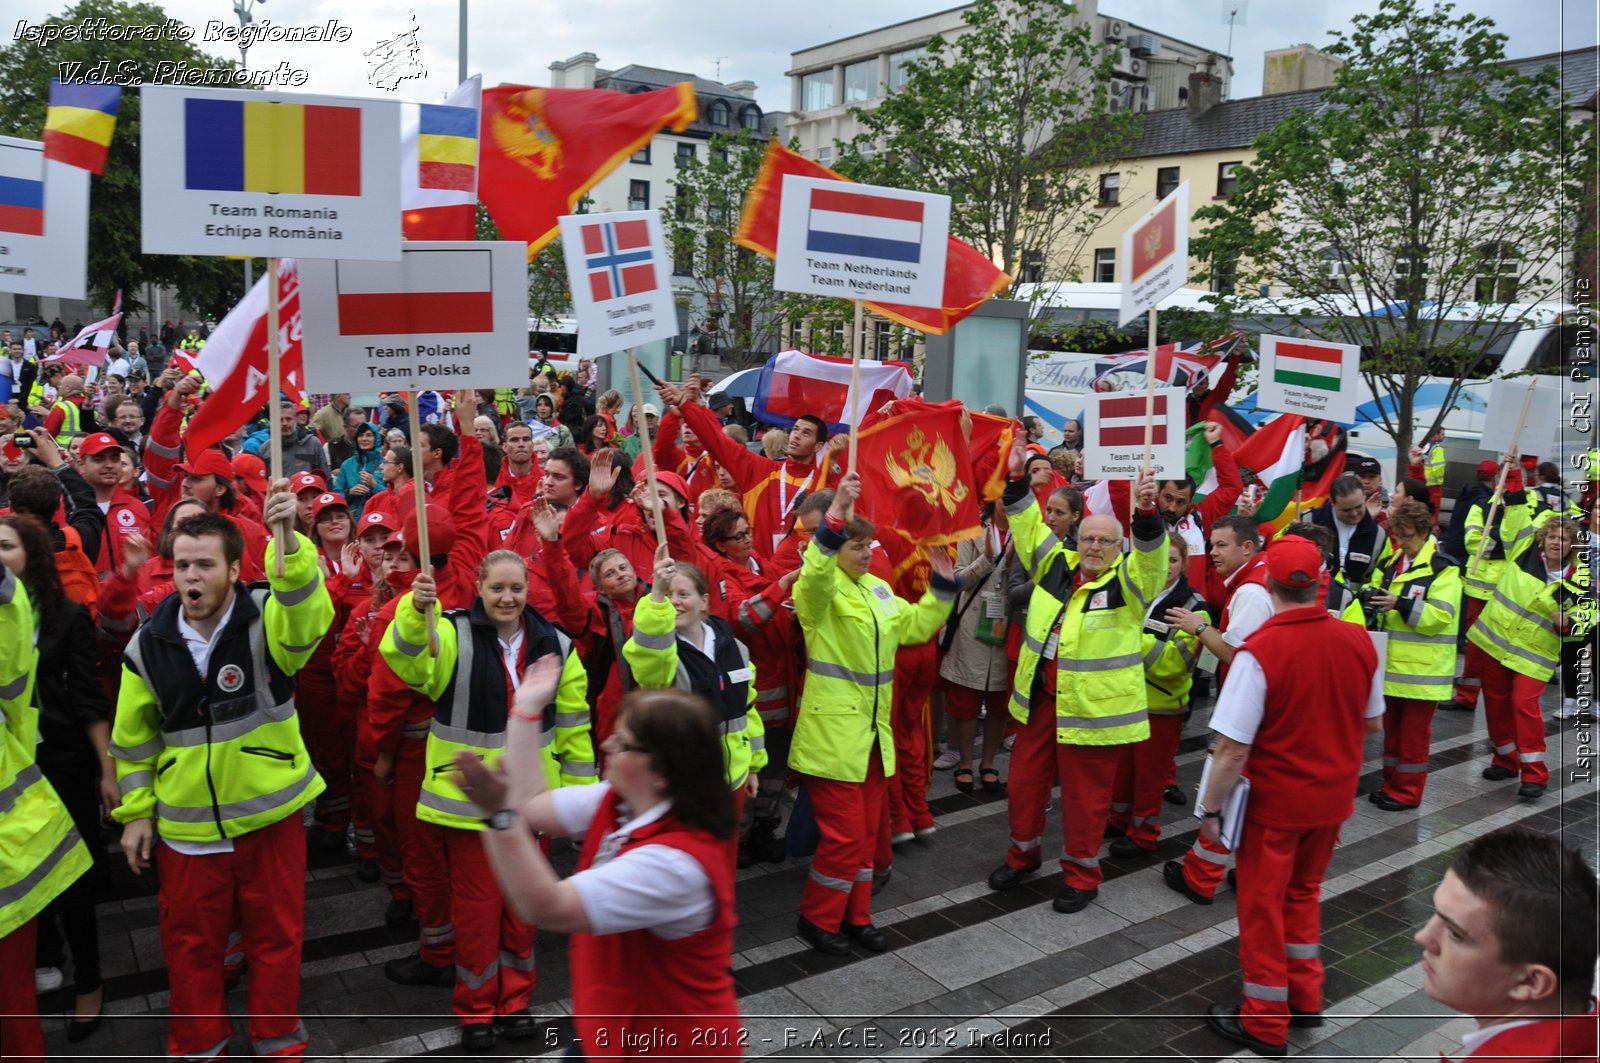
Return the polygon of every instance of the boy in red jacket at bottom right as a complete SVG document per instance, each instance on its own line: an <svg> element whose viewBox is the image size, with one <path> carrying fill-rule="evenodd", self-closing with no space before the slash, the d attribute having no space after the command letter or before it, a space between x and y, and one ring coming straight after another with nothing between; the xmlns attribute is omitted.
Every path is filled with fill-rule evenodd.
<svg viewBox="0 0 1600 1063"><path fill-rule="evenodd" d="M1433 896L1435 914L1414 938L1423 949L1424 989L1431 998L1474 1017L1479 1026L1462 1038L1461 1060L1491 1059L1524 1063L1596 1060L1600 1018L1591 995L1597 954L1597 879L1580 854L1556 838L1511 826L1474 840L1460 850Z"/></svg>

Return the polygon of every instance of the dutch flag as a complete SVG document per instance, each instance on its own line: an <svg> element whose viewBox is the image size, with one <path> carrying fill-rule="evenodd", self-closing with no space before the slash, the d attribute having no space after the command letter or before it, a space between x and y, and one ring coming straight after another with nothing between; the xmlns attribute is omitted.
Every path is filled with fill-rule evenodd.
<svg viewBox="0 0 1600 1063"><path fill-rule="evenodd" d="M807 222L807 249L811 251L849 255L916 264L921 260L924 205L920 202L829 188L812 189Z"/></svg>

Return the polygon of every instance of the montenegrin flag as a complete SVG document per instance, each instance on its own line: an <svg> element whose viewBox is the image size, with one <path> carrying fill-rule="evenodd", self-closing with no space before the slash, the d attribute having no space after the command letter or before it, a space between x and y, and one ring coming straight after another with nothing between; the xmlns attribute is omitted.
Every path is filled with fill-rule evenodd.
<svg viewBox="0 0 1600 1063"><path fill-rule="evenodd" d="M361 195L361 159L362 113L360 107L191 97L184 99L185 188L192 190L357 196Z"/></svg>
<svg viewBox="0 0 1600 1063"><path fill-rule="evenodd" d="M859 433L856 466L862 478L862 492L856 506L859 513L881 529L891 530L916 546L946 545L981 534L980 491L967 440L963 437L960 404L930 404L908 399L895 404L906 411L877 421Z"/></svg>
<svg viewBox="0 0 1600 1063"><path fill-rule="evenodd" d="M295 259L281 259L279 273L279 344L282 381L275 383L268 381L267 277L261 277L246 295L220 322L194 360L211 391L188 422L183 435L186 453L194 454L211 447L247 423L264 404L274 400L279 389L294 403L302 397L301 376L303 358L298 277Z"/></svg>
<svg viewBox="0 0 1600 1063"><path fill-rule="evenodd" d="M422 104L414 117L408 107L401 152L401 203L404 237L408 240L471 240L476 238L476 209L478 185L481 75L472 77L458 86L442 104Z"/></svg>
<svg viewBox="0 0 1600 1063"><path fill-rule="evenodd" d="M949 236L942 307L926 308L867 301L863 305L881 316L926 333L942 335L981 304L1008 287L1012 279L972 246ZM785 174L847 182L843 177L783 146L775 139L770 142L761 168L746 198L734 242L769 258L775 258L783 182ZM897 252L883 257L904 259L911 234L920 227L920 215L913 217L879 219L885 240L878 247ZM817 233L815 199L809 232Z"/></svg>
<svg viewBox="0 0 1600 1063"><path fill-rule="evenodd" d="M44 157L83 169L97 175L103 174L120 104L121 87L115 84L92 82L67 82L52 78L44 134Z"/></svg>

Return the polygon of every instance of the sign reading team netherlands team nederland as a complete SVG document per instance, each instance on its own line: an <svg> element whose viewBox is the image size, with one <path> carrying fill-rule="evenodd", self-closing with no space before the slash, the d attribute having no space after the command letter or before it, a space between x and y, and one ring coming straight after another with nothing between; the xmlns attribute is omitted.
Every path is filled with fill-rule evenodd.
<svg viewBox="0 0 1600 1063"><path fill-rule="evenodd" d="M564 216L559 221L578 338L578 355L593 358L678 334L677 314L671 289L659 210Z"/></svg>
<svg viewBox="0 0 1600 1063"><path fill-rule="evenodd" d="M1185 181L1124 233L1120 252L1123 276L1119 325L1124 325L1153 308L1167 295L1183 286L1188 280L1188 230L1190 219L1189 182Z"/></svg>
<svg viewBox="0 0 1600 1063"><path fill-rule="evenodd" d="M1261 339L1261 367L1257 404L1259 408L1328 419L1347 424L1355 422L1358 391L1360 384L1360 346L1264 335Z"/></svg>
<svg viewBox="0 0 1600 1063"><path fill-rule="evenodd" d="M519 241L405 242L398 262L299 259L301 312L304 348L316 356L304 359L306 390L322 392L347 392L506 387L523 382L527 371L527 289L526 244Z"/></svg>
<svg viewBox="0 0 1600 1063"><path fill-rule="evenodd" d="M803 293L922 307L942 306L951 197L786 174L783 180L775 263L774 288Z"/></svg>
<svg viewBox="0 0 1600 1063"><path fill-rule="evenodd" d="M149 85L141 89L141 163L143 252L396 261L400 254L401 230L399 180L400 106L396 101Z"/></svg>
<svg viewBox="0 0 1600 1063"><path fill-rule="evenodd" d="M89 187L89 171L43 158L43 142L0 136L0 290L19 294L81 299L86 295L87 230Z"/></svg>
<svg viewBox="0 0 1600 1063"><path fill-rule="evenodd" d="M1146 395L1143 390L1088 394L1084 410L1084 476L1089 479L1113 478L1126 479L1136 476L1143 466L1145 453ZM1185 437L1186 419L1185 390L1180 388L1159 388L1154 390L1152 429L1152 466L1158 478L1182 478L1185 474Z"/></svg>

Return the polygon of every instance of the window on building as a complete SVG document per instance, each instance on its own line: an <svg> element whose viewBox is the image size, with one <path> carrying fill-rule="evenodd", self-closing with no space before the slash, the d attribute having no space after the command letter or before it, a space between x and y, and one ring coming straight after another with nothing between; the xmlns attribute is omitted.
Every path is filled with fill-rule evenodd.
<svg viewBox="0 0 1600 1063"><path fill-rule="evenodd" d="M1213 259L1211 274L1210 290L1215 293L1229 295L1234 293L1236 285L1237 259L1232 256L1219 256Z"/></svg>
<svg viewBox="0 0 1600 1063"><path fill-rule="evenodd" d="M629 189L628 210L647 210L650 206L650 182L642 180L630 180Z"/></svg>
<svg viewBox="0 0 1600 1063"><path fill-rule="evenodd" d="M1427 248L1414 246L1402 249L1395 254L1395 294L1398 299L1408 301L1419 301L1425 299L1428 291L1428 277Z"/></svg>
<svg viewBox="0 0 1600 1063"><path fill-rule="evenodd" d="M844 66L844 102L848 103L867 100L877 96L877 59L873 58Z"/></svg>
<svg viewBox="0 0 1600 1063"><path fill-rule="evenodd" d="M1021 281L1025 283L1041 283L1044 279L1045 259L1042 251L1035 249L1026 249L1021 253L1020 266Z"/></svg>
<svg viewBox="0 0 1600 1063"><path fill-rule="evenodd" d="M1098 202L1102 205L1114 205L1119 202L1120 180L1120 173L1109 173L1100 175L1099 182L1099 195Z"/></svg>
<svg viewBox="0 0 1600 1063"><path fill-rule="evenodd" d="M1237 162L1226 162L1218 165L1217 198L1231 197L1237 190L1236 168L1241 164Z"/></svg>
<svg viewBox="0 0 1600 1063"><path fill-rule="evenodd" d="M707 110L709 124L715 128L728 128L731 121L731 108L724 100L715 100Z"/></svg>
<svg viewBox="0 0 1600 1063"><path fill-rule="evenodd" d="M647 143L631 157L631 163L649 164L651 160L651 144Z"/></svg>
<svg viewBox="0 0 1600 1063"><path fill-rule="evenodd" d="M823 146L816 149L816 161L824 165L831 165L833 151L831 146Z"/></svg>
<svg viewBox="0 0 1600 1063"><path fill-rule="evenodd" d="M804 75L801 82L802 111L820 110L834 106L834 76L832 68Z"/></svg>
<svg viewBox="0 0 1600 1063"><path fill-rule="evenodd" d="M1479 263L1478 275L1475 280L1475 300L1481 303L1510 303L1515 301L1518 289L1518 277L1520 270L1520 253L1515 244L1496 240L1478 247Z"/></svg>
<svg viewBox="0 0 1600 1063"><path fill-rule="evenodd" d="M760 131L762 124L762 116L759 108L752 106L746 106L741 110L740 123L743 128L753 131Z"/></svg>
<svg viewBox="0 0 1600 1063"><path fill-rule="evenodd" d="M1324 290L1333 292L1348 291L1351 283L1349 260L1334 247L1325 247L1319 253L1324 283Z"/></svg>
<svg viewBox="0 0 1600 1063"><path fill-rule="evenodd" d="M1180 183L1180 167L1162 167L1157 169L1156 196L1158 201L1165 198L1177 189Z"/></svg>
<svg viewBox="0 0 1600 1063"><path fill-rule="evenodd" d="M1116 253L1114 248L1101 248L1094 251L1094 282L1099 283L1115 283L1115 261Z"/></svg>
<svg viewBox="0 0 1600 1063"><path fill-rule="evenodd" d="M686 245L681 250L675 247L672 259L672 268L674 276L692 276L694 269L694 257L693 250Z"/></svg>
<svg viewBox="0 0 1600 1063"><path fill-rule="evenodd" d="M679 169L685 168L696 156L696 144L680 142L676 146L675 166Z"/></svg>
<svg viewBox="0 0 1600 1063"><path fill-rule="evenodd" d="M926 48L916 47L891 54L889 58L889 92L897 91L904 87L909 78L908 64L926 58Z"/></svg>

